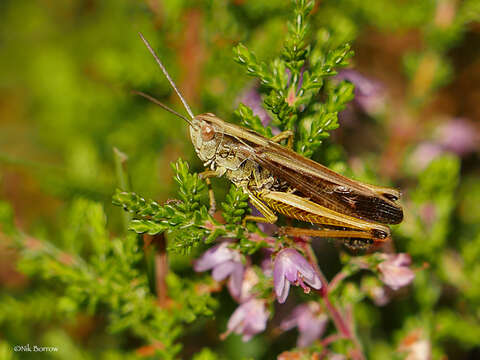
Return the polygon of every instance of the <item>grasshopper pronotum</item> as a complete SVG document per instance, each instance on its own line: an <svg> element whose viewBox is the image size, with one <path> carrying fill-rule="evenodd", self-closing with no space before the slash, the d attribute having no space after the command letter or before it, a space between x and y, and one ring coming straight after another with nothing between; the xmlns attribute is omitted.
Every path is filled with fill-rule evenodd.
<svg viewBox="0 0 480 360"><path fill-rule="evenodd" d="M283 234L295 236L304 235L344 239L346 246L354 249L367 248L387 241L390 237L390 229L384 224L399 224L403 218L402 208L395 202L401 197L398 190L362 183L340 175L314 161L295 153L291 148L293 137L292 131L286 131L268 139L251 130L224 121L213 114L207 113L195 116L156 54L146 39L140 34L143 41L182 102L191 119L185 117L146 94L137 92L168 111L185 120L189 125L190 136L196 152L208 170L200 174L207 179L213 176L225 176L248 195L251 202L263 216L246 216L245 221L251 221L273 223L277 221L276 212L291 218L319 225L321 229L307 229L288 227L280 228ZM280 145L280 141L288 139L287 147ZM211 195L212 206L214 201Z"/></svg>

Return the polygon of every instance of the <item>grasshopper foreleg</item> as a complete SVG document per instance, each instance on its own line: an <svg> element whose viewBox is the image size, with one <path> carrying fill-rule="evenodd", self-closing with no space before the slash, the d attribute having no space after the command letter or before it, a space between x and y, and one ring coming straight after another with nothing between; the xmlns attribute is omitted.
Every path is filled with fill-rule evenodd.
<svg viewBox="0 0 480 360"><path fill-rule="evenodd" d="M216 201L214 193L211 184L210 177L215 177L220 175L217 171L207 170L199 174L199 178L205 179L206 184L207 184L209 199L209 203L210 207L208 212L212 217L216 211Z"/></svg>
<svg viewBox="0 0 480 360"><path fill-rule="evenodd" d="M279 143L285 139L289 139L287 141L286 147L289 149L292 149L293 145L294 136L294 132L290 130L286 130L272 137L270 140L274 142Z"/></svg>

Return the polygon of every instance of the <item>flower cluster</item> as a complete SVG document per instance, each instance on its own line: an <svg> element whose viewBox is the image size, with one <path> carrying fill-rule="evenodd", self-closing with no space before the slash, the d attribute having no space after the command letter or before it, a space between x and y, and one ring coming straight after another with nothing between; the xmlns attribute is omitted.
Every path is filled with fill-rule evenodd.
<svg viewBox="0 0 480 360"><path fill-rule="evenodd" d="M267 321L269 316L265 300L255 298L250 294L254 286L259 280L255 273L251 268L245 268L241 261L241 254L236 250L229 248L229 241L224 241L218 245L214 246L205 253L195 262L194 267L195 271L199 272L208 270L212 270L212 276L215 280L220 281L229 278L228 283L228 289L233 298L241 304L235 311L228 322L226 336L232 332L243 335L242 340L247 341L254 335L265 330Z"/></svg>
<svg viewBox="0 0 480 360"><path fill-rule="evenodd" d="M267 308L267 299L257 298L254 289L259 279L252 267L245 267L242 262L240 252L229 247L230 241L225 241L213 247L203 254L194 264L195 271L200 272L212 270L212 277L219 282L228 278L228 288L231 295L240 304L231 317L227 326L227 334L232 332L243 335L243 340L247 341L255 334L265 330L267 321L270 314ZM287 298L291 284L302 287L305 293L310 293L310 287L317 290L321 288L322 284L319 276L312 265L296 250L292 248L285 248L277 253L273 265L273 280L275 293L279 303L284 303ZM266 258L263 263L265 271L264 275L271 276L271 258ZM300 329L308 328L305 321L301 321L298 325ZM298 318L300 309L291 316ZM310 336L317 333L320 335L321 331L311 332ZM307 343L307 340L299 340L301 344ZM282 327L286 330L295 325ZM291 319L286 323L293 324Z"/></svg>
<svg viewBox="0 0 480 360"><path fill-rule="evenodd" d="M292 285L302 287L304 294L309 294L312 289L326 291L319 272L297 249L290 247L284 248L276 252L269 248L264 249L265 256L261 262L261 267L254 267L251 260L244 257L238 250L233 248L232 240L225 240L211 248L195 261L194 266L195 271L200 272L211 270L213 278L217 281L227 280L227 286L232 298L240 304L230 317L224 337L232 333L241 334L244 341L248 341L253 336L265 330L271 313L268 306L273 300L273 296L260 292L257 288L261 281L257 271L263 272L262 278L264 283L271 284L270 288L279 304L285 303ZM410 256L404 253L398 254L381 254L375 257L377 261L370 261L366 258L360 258L353 261L361 269L369 270L379 273L379 278L388 289L379 285L378 280L364 286L364 290L371 296L377 305L385 305L391 297L390 293L408 285L413 281L415 274L410 268L411 260ZM328 315L322 308L319 302L311 301L299 305L286 317L281 322L280 328L285 332L297 326L299 333L297 347L306 347L322 336L328 321Z"/></svg>

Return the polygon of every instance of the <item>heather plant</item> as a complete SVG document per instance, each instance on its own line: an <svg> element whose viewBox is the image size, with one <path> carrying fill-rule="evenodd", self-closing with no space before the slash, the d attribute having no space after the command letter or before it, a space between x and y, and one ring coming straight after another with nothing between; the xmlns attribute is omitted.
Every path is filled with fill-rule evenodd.
<svg viewBox="0 0 480 360"><path fill-rule="evenodd" d="M451 1L255 1L221 2L176 0L165 2L76 1L61 5L6 1L2 6L1 38L9 56L1 57L0 112L8 121L2 127L0 154L0 312L0 359L267 359L469 359L478 356L480 347L478 257L480 251L478 159L479 135L472 84L461 79L480 74L471 45L478 44L479 1ZM392 186L403 190L404 223L392 227L392 240L374 251L351 251L340 240L282 235L278 228L290 221L281 217L275 225L245 221L245 216L258 214L243 191L224 179L205 180L200 174L203 169L190 144L186 123L133 95L131 90L149 91L174 108L181 105L137 36L137 29L145 33L196 113L210 112L269 138L284 130L294 131L293 150L347 176L376 185ZM29 42L32 58L27 62L22 42ZM41 353L27 350L35 346L46 347ZM208 193L212 190L217 206L212 203Z"/></svg>

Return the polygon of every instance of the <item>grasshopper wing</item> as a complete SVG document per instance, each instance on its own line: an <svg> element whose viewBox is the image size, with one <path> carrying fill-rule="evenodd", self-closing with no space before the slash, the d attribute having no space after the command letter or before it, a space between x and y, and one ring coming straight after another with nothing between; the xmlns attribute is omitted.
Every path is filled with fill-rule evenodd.
<svg viewBox="0 0 480 360"><path fill-rule="evenodd" d="M257 163L268 170L279 179L285 181L304 196L321 205L335 211L340 212L361 219L386 224L397 224L403 220L403 209L395 202L400 197L399 191L391 189L378 187L353 180L336 173L314 161L304 157L272 141L268 141L268 145L251 148L251 155Z"/></svg>

